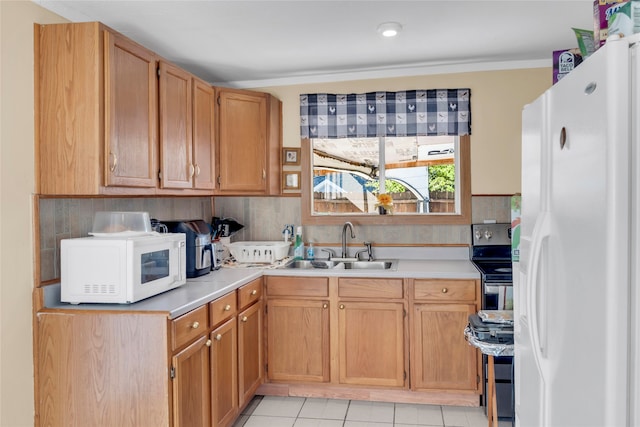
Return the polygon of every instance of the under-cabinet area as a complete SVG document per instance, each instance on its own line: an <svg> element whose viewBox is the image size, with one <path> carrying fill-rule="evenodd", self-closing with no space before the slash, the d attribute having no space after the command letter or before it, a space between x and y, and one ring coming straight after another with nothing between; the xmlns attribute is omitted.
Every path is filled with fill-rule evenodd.
<svg viewBox="0 0 640 427"><path fill-rule="evenodd" d="M279 274L278 270L225 269L203 278L193 279L182 287L131 305L52 303L37 313L37 425L48 425L163 426L231 426L254 395L302 396L469 406L479 406L481 372L478 351L465 341L463 333L467 315L478 310L480 284L477 278L434 278L385 276L369 277L358 274L308 275Z"/></svg>

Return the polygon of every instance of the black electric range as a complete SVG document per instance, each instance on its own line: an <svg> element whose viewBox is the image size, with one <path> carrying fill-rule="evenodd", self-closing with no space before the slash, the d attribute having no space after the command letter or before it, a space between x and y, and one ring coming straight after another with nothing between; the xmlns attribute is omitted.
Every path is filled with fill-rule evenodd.
<svg viewBox="0 0 640 427"><path fill-rule="evenodd" d="M470 256L471 260L481 274L482 290L482 297L481 310L506 310L513 309L513 299L511 247L511 225L507 223L499 223L495 224L472 224L472 237L473 243ZM514 407L513 378L513 357L494 357L494 369L496 381L496 390L498 413L498 419L514 421L513 411ZM486 396L487 362L487 357L483 355L483 364L485 371L484 396ZM483 403L486 411L486 398Z"/></svg>

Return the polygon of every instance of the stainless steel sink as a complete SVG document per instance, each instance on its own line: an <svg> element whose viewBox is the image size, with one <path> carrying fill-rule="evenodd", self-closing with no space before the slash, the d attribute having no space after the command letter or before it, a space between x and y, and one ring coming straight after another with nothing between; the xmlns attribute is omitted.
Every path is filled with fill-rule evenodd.
<svg viewBox="0 0 640 427"><path fill-rule="evenodd" d="M288 263L283 268L306 269L329 269L335 267L337 264L337 262L325 260L295 260Z"/></svg>
<svg viewBox="0 0 640 427"><path fill-rule="evenodd" d="M340 260L336 261L332 260L293 260L286 264L283 268L296 269L351 269L374 270L397 270L397 264L398 260L384 260L362 261L344 261Z"/></svg>
<svg viewBox="0 0 640 427"><path fill-rule="evenodd" d="M353 269L376 270L397 270L397 260L375 260L373 261L356 261L344 262L344 269Z"/></svg>

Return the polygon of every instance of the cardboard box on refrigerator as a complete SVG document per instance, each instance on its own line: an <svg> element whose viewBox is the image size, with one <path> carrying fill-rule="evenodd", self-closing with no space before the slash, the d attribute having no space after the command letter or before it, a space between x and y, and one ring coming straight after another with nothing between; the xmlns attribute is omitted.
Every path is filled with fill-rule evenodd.
<svg viewBox="0 0 640 427"><path fill-rule="evenodd" d="M625 0L594 0L593 10L594 24L594 46L596 50L601 46L604 45L608 36L608 19L621 7Z"/></svg>
<svg viewBox="0 0 640 427"><path fill-rule="evenodd" d="M583 61L583 58L578 48L571 49L553 51L553 84L557 83L561 79L569 73Z"/></svg>

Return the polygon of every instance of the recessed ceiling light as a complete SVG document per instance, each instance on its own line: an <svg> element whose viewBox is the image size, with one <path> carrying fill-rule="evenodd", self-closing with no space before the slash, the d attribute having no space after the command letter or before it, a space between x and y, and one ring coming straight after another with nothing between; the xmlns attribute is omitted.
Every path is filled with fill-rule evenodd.
<svg viewBox="0 0 640 427"><path fill-rule="evenodd" d="M402 29L402 25L397 22L386 22L379 25L377 29L378 33L385 37L395 37Z"/></svg>

